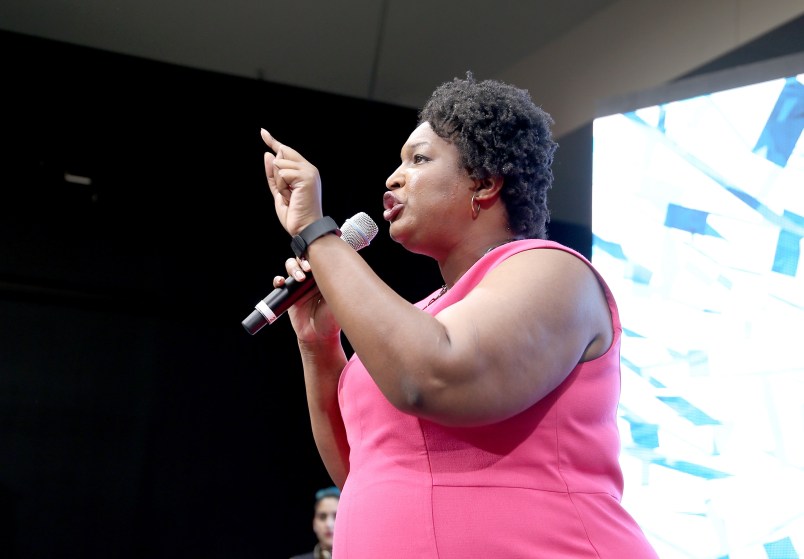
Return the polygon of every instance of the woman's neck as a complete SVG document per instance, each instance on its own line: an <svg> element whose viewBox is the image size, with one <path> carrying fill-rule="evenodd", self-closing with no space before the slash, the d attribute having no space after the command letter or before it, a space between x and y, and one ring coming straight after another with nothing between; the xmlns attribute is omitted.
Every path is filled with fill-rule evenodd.
<svg viewBox="0 0 804 559"><path fill-rule="evenodd" d="M448 288L452 287L477 261L490 251L516 239L510 236L502 238L495 236L496 237L461 244L439 263L439 267L445 285Z"/></svg>

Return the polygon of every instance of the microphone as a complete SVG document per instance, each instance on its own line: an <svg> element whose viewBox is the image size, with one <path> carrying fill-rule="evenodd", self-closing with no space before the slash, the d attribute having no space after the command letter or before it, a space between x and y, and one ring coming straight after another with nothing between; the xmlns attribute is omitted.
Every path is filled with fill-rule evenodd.
<svg viewBox="0 0 804 559"><path fill-rule="evenodd" d="M275 289L255 306L255 310L241 323L249 334L254 335L267 324L271 324L292 306L298 299L315 285L313 277L308 272L306 281L299 282L291 277L286 278L284 285ZM348 219L340 226L341 238L349 244L356 251L368 246L378 232L378 226L366 213L361 212Z"/></svg>

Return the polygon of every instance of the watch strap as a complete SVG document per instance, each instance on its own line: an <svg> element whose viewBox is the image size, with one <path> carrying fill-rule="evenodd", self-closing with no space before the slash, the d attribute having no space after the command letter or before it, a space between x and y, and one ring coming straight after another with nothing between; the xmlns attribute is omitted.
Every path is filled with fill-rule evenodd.
<svg viewBox="0 0 804 559"><path fill-rule="evenodd" d="M309 246L314 241L322 236L332 233L334 233L340 237L341 232L336 222L329 215L317 220L306 227L296 235L292 237L291 248L297 257L302 257Z"/></svg>

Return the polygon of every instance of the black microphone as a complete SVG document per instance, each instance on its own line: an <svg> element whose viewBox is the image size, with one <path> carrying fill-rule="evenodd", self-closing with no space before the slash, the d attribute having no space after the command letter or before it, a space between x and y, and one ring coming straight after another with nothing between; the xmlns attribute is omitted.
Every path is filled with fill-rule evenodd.
<svg viewBox="0 0 804 559"><path fill-rule="evenodd" d="M249 334L254 335L266 325L272 323L283 314L305 293L311 289L315 284L313 277L307 272L307 280L300 282L291 277L286 278L284 285L275 289L255 306L255 310L241 323ZM366 213L360 212L344 222L340 228L341 232L341 238L345 241L355 250L359 250L369 245L378 232L378 226Z"/></svg>

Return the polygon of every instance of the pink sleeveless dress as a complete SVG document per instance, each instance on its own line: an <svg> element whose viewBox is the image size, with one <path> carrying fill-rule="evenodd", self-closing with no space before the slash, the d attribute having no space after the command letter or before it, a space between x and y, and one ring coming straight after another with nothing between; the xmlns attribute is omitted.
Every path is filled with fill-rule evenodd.
<svg viewBox="0 0 804 559"><path fill-rule="evenodd" d="M637 524L620 503L624 483L618 461L620 445L616 417L620 387L619 353L621 329L616 303L600 275L613 318L614 340L608 352L596 360L579 364L562 384L537 404L510 419L484 427L461 428L447 427L400 412L385 399L356 355L351 358L340 377L339 402L350 446L350 472L342 491L334 536L334 559L496 559L573 558L642 559L658 557ZM432 315L461 299L495 266L513 254L530 249L562 249L591 264L579 253L551 241L523 240L504 245L487 253L443 296L424 309ZM416 304L422 309L433 295Z"/></svg>

